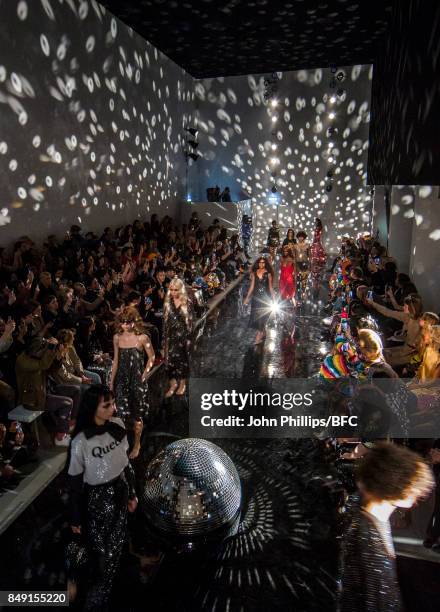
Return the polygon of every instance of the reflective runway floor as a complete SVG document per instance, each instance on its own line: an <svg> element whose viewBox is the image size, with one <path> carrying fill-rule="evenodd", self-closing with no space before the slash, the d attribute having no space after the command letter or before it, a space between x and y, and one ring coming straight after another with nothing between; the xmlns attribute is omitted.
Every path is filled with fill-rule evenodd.
<svg viewBox="0 0 440 612"><path fill-rule="evenodd" d="M112 610L148 610L202 612L302 611L306 612L335 610L337 566L342 516L335 510L341 495L341 484L321 442L317 440L213 440L231 457L237 468L242 483L243 505L238 533L218 548L190 555L174 554L155 544L146 536L141 512L130 522L131 544L126 550L115 583ZM310 377L316 373L328 346L322 334L322 303L314 302L269 321L266 343L254 347L254 331L248 328L248 316L243 311L242 303L244 287L238 286L201 327L192 364L192 375L200 377L239 378L269 377L286 378ZM34 589L48 587L63 589L65 584L63 565L64 547L69 535L62 478L58 478L0 539L1 587ZM140 489L148 462L169 442L188 435L188 406L185 399L162 400L165 382L161 368L151 383L151 412L146 426L142 457L135 463ZM409 611L415 609L410 602L423 599L423 609L428 612L436 610L434 601L438 601L431 565L405 559L402 566Z"/></svg>

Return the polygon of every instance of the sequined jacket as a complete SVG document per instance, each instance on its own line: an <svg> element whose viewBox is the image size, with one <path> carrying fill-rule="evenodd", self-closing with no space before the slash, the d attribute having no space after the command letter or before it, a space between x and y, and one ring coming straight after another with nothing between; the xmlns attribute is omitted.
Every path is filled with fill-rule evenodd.
<svg viewBox="0 0 440 612"><path fill-rule="evenodd" d="M380 532L375 520L359 507L355 507L352 512L351 523L343 542L342 565L342 587L339 602L339 612L402 612L402 606L396 572L395 558L388 552L385 542L387 538L392 547L389 523L384 524L384 532Z"/></svg>

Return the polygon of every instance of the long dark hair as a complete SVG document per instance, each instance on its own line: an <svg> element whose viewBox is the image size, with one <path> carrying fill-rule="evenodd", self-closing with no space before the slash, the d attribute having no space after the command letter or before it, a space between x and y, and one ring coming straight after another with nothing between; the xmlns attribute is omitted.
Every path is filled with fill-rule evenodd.
<svg viewBox="0 0 440 612"><path fill-rule="evenodd" d="M257 258L252 267L252 271L255 275L256 272L259 268L259 262L264 260L265 264L265 268L267 272L273 276L274 273L273 268L267 258L266 258L262 256L258 258Z"/></svg>
<svg viewBox="0 0 440 612"><path fill-rule="evenodd" d="M72 433L72 439L87 428L95 426L95 417L98 406L101 400L107 401L114 398L113 393L106 385L97 384L91 386L84 392L81 403L75 427Z"/></svg>
<svg viewBox="0 0 440 612"><path fill-rule="evenodd" d="M322 229L323 227L322 223L320 218L315 218L315 228L318 229Z"/></svg>

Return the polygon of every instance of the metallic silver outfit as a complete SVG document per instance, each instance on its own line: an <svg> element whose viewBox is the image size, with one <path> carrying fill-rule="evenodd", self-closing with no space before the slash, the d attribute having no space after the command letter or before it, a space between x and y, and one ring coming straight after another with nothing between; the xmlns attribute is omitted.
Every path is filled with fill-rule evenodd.
<svg viewBox="0 0 440 612"><path fill-rule="evenodd" d="M395 559L393 553L392 537L389 522L381 522L357 506L352 513L352 521L343 543L342 566L342 588L339 604L339 612L399 612L403 609L397 580Z"/></svg>

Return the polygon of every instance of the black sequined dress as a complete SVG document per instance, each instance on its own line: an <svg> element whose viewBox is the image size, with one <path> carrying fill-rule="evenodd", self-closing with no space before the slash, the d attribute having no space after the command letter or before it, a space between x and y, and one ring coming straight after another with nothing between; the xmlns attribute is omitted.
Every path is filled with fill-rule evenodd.
<svg viewBox="0 0 440 612"><path fill-rule="evenodd" d="M269 273L265 271L261 279L256 272L254 275L255 279L254 289L251 300L251 310L249 322L249 326L254 329L260 331L264 330L268 319L271 313L270 308L270 304L272 300L269 284Z"/></svg>
<svg viewBox="0 0 440 612"><path fill-rule="evenodd" d="M176 307L171 299L169 312L165 314L164 321L164 347L165 363L167 375L170 379L182 380L189 378L190 364L190 344L192 325L192 312L190 304L188 302L188 314L186 317L181 307Z"/></svg>
<svg viewBox="0 0 440 612"><path fill-rule="evenodd" d="M145 354L143 350L136 348L123 348L119 347L118 358L118 367L114 383L115 401L119 416L123 419L125 423L138 418L142 418L147 415L149 406L148 399L148 386L147 382L142 382L142 375L145 368Z"/></svg>
<svg viewBox="0 0 440 612"><path fill-rule="evenodd" d="M399 612L403 609L398 585L391 531L389 521L383 522L370 515L359 507L355 507L352 512L351 523L343 542L342 567L342 589L340 597L339 612Z"/></svg>

